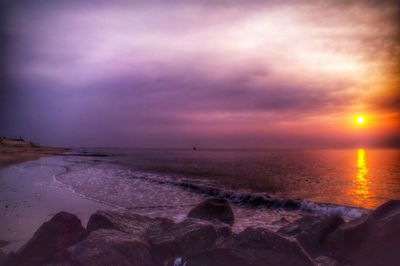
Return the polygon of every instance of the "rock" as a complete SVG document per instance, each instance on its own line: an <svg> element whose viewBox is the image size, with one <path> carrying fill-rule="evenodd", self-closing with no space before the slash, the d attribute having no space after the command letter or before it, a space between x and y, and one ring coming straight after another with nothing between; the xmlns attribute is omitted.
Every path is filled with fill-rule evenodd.
<svg viewBox="0 0 400 266"><path fill-rule="evenodd" d="M232 225L234 224L234 215L232 210L229 204L226 200L222 199L212 198L214 199L208 199L204 201L195 207L189 212L188 217L202 219L212 221L210 220L216 219L227 224Z"/></svg>
<svg viewBox="0 0 400 266"><path fill-rule="evenodd" d="M10 241L2 240L0 240L0 248L7 246L9 243L10 245Z"/></svg>
<svg viewBox="0 0 400 266"><path fill-rule="evenodd" d="M42 265L44 266L74 266L72 264L68 263L51 263L47 264Z"/></svg>
<svg viewBox="0 0 400 266"><path fill-rule="evenodd" d="M117 230L134 235L138 237L145 238L147 233L150 229L154 230L161 227L167 227L175 224L170 220L166 218L152 218L139 215L130 211L111 211L101 210L103 211L98 211L90 217L87 226L87 230L89 233L96 230L101 229L113 229Z"/></svg>
<svg viewBox="0 0 400 266"><path fill-rule="evenodd" d="M278 233L288 236L295 237L301 245L307 252L310 256L314 258L320 256L322 253L323 243L328 235L332 232L339 226L345 222L340 215L331 215L327 216L305 216L291 224L284 227L279 230Z"/></svg>
<svg viewBox="0 0 400 266"><path fill-rule="evenodd" d="M215 219L214 218L211 222L217 233L217 237L220 239L224 239L229 238L232 234L232 228L227 224Z"/></svg>
<svg viewBox="0 0 400 266"><path fill-rule="evenodd" d="M16 257L15 252L11 252L7 254L0 250L0 253L3 255L0 255L0 265L2 266L6 266L19 265L22 263L18 261L18 257Z"/></svg>
<svg viewBox="0 0 400 266"><path fill-rule="evenodd" d="M99 229L92 232L86 239L67 249L63 255L70 264L75 265L95 266L122 265L148 266L151 265L151 260L148 243L140 238L117 230Z"/></svg>
<svg viewBox="0 0 400 266"><path fill-rule="evenodd" d="M188 263L186 258L184 257L179 256L177 257L173 257L169 259L164 262L163 266L186 266Z"/></svg>
<svg viewBox="0 0 400 266"><path fill-rule="evenodd" d="M223 265L240 266L266 266L276 266L295 265L299 266L304 265L316 265L301 247L296 240L288 239L266 229L262 228L247 228L244 231L219 245L214 249L199 255L188 258L188 265L194 265L198 266L202 265L225 266Z"/></svg>
<svg viewBox="0 0 400 266"><path fill-rule="evenodd" d="M65 212L60 212L54 216L47 222L41 225L30 240L22 247L17 252L15 255L11 256L8 263L11 265L34 265L43 264L51 258L53 254L78 242L87 236L86 231L82 226L80 221L75 215Z"/></svg>
<svg viewBox="0 0 400 266"><path fill-rule="evenodd" d="M316 262L318 266L340 266L340 264L336 261L328 257L324 256L320 256L315 259L315 263Z"/></svg>
<svg viewBox="0 0 400 266"><path fill-rule="evenodd" d="M400 200L391 200L382 205L367 216L355 220L341 225L327 237L324 247L328 255L338 260L341 264L360 265L398 265L400 260L400 254L399 250L400 242Z"/></svg>
<svg viewBox="0 0 400 266"><path fill-rule="evenodd" d="M156 263L162 264L168 259L179 256L192 256L204 252L213 247L217 239L217 233L212 223L202 220L189 218L165 230L160 233L150 235L149 240L151 247L151 251Z"/></svg>
<svg viewBox="0 0 400 266"><path fill-rule="evenodd" d="M6 255L0 248L0 265L4 265L3 264L6 259Z"/></svg>

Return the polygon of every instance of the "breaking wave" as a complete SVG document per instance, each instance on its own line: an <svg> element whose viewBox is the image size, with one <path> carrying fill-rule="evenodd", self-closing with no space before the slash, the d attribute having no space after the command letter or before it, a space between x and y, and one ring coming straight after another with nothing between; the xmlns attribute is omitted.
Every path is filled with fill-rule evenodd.
<svg viewBox="0 0 400 266"><path fill-rule="evenodd" d="M140 178L155 183L175 186L188 191L201 194L207 196L225 199L234 204L245 205L252 207L262 207L280 209L288 211L297 211L317 215L326 215L337 214L348 220L351 220L362 216L368 213L370 210L362 208L338 205L327 203L319 203L301 199L294 199L262 193L243 191L237 191L227 190L206 184L190 182L186 180L173 180L163 176L162 177L154 174L142 173L133 174L132 178Z"/></svg>

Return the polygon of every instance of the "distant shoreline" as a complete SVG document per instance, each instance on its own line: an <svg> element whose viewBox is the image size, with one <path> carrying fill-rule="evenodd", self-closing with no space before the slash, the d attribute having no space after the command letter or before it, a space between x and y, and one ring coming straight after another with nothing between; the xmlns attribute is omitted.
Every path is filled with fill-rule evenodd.
<svg viewBox="0 0 400 266"><path fill-rule="evenodd" d="M3 138L0 143L0 169L4 168L10 165L26 161L35 160L43 156L54 155L60 155L64 153L70 149L64 148L50 147L46 147L34 144L33 143L21 140L19 141L5 139Z"/></svg>

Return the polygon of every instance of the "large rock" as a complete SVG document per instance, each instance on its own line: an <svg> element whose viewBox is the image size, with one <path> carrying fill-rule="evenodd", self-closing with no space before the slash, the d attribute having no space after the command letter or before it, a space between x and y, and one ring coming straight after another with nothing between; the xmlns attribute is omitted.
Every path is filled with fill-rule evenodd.
<svg viewBox="0 0 400 266"><path fill-rule="evenodd" d="M315 257L315 262L316 262L318 266L340 266L340 264L335 260L326 256L320 256L316 258Z"/></svg>
<svg viewBox="0 0 400 266"><path fill-rule="evenodd" d="M60 212L54 216L47 222L41 225L30 240L14 255L10 256L6 264L13 265L39 265L49 260L55 253L76 243L83 239L87 235L85 230L82 226L81 221L75 215L65 212Z"/></svg>
<svg viewBox="0 0 400 266"><path fill-rule="evenodd" d="M232 234L232 229L229 225L218 220L214 219L215 220L211 220L211 222L217 233L217 235L218 239L222 241L224 239L229 238Z"/></svg>
<svg viewBox="0 0 400 266"><path fill-rule="evenodd" d="M327 237L325 245L326 252L331 256L343 264L358 265L400 265L400 254L399 250L400 244L400 200L391 200L379 207L369 215L344 224L340 226L332 233Z"/></svg>
<svg viewBox="0 0 400 266"><path fill-rule="evenodd" d="M4 260L6 255L5 254L0 248L0 266L2 264L3 260Z"/></svg>
<svg viewBox="0 0 400 266"><path fill-rule="evenodd" d="M210 220L216 219L220 221L228 224L233 225L235 220L234 215L232 209L229 204L226 200L222 199L212 198L214 199L208 199L204 201L195 207L189 212L188 217L193 218L197 218L212 221Z"/></svg>
<svg viewBox="0 0 400 266"><path fill-rule="evenodd" d="M10 245L10 241L2 240L0 240L0 248L7 246L9 243Z"/></svg>
<svg viewBox="0 0 400 266"><path fill-rule="evenodd" d="M166 227L170 226L174 224L171 220L164 218L155 218L155 219L137 214L130 211L111 211L101 210L103 211L98 211L90 217L87 226L87 230L89 233L96 230L101 229L114 229L123 232L131 234L137 237L145 238L149 230L154 230L161 227Z"/></svg>
<svg viewBox="0 0 400 266"><path fill-rule="evenodd" d="M149 240L151 247L152 254L156 264L162 264L169 259L178 256L192 256L206 251L213 247L217 239L217 233L212 223L202 220L189 218L180 223L170 227L162 232L158 232L149 236Z"/></svg>
<svg viewBox="0 0 400 266"><path fill-rule="evenodd" d="M309 216L305 216L291 224L284 227L277 232L286 236L291 236L296 238L301 245L307 252L311 257L315 258L321 255L323 247L323 243L328 235L332 232L339 226L345 222L340 215L318 216Z"/></svg>
<svg viewBox="0 0 400 266"><path fill-rule="evenodd" d="M238 266L286 266L296 265L297 266L305 266L316 265L301 247L296 240L288 239L266 229L262 228L247 228L244 231L219 245L214 249L197 256L193 256L187 259L189 265L197 265L195 266L206 265L221 266L225 265Z"/></svg>
<svg viewBox="0 0 400 266"><path fill-rule="evenodd" d="M140 266L147 266L151 265L151 260L148 243L140 238L117 230L101 229L94 231L84 240L66 250L63 255L66 261L72 265L99 266L117 265L121 266L125 265Z"/></svg>

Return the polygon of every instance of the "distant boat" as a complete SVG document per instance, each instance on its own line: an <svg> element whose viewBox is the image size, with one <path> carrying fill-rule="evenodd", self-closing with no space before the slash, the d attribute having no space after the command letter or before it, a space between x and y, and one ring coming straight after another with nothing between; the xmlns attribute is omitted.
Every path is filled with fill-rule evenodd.
<svg viewBox="0 0 400 266"><path fill-rule="evenodd" d="M192 150L193 148L193 150L197 150L196 146L193 146Z"/></svg>

